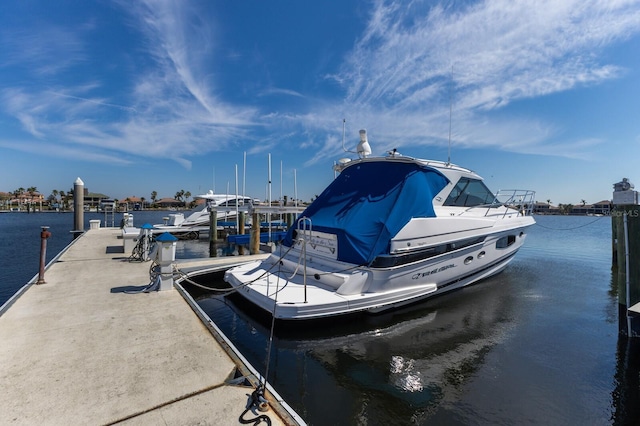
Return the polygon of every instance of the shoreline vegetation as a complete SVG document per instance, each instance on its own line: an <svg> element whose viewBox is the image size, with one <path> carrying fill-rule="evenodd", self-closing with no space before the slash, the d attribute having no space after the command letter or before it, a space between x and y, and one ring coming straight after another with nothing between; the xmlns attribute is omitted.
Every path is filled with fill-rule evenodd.
<svg viewBox="0 0 640 426"><path fill-rule="evenodd" d="M173 197L158 198L158 191L152 191L149 198L132 196L121 200L110 198L107 194L93 193L84 188L84 211L103 212L105 204L109 206L109 211L120 212L125 212L145 210L190 210L201 204L205 200L192 198L191 191L178 190ZM37 191L37 187L19 188L11 192L0 192L0 212L69 211L73 211L73 205L74 193L73 189L66 191L53 190L51 194L47 197ZM548 198L545 202L535 202L533 209L533 214L542 215L569 215L602 216L609 215L613 206L611 200L605 200L589 205L584 199L577 205L560 203L555 207ZM294 200L285 195L282 200L274 201L286 205ZM302 200L298 200L298 204L306 204Z"/></svg>
<svg viewBox="0 0 640 426"><path fill-rule="evenodd" d="M104 212L106 207L108 211L123 212L150 210L166 210L170 211L183 210L190 210L204 203L205 199L193 198L191 192L183 190L177 191L173 197L158 198L158 191L152 191L149 198L133 196L121 200L112 198L105 194L89 192L85 187L84 192L84 212ZM37 187L19 188L11 192L0 192L0 212L39 212L51 211L56 212L73 211L74 195L74 190L64 191L55 190L47 197L37 191ZM272 203L287 205L294 203L294 199L285 195L282 200L273 201ZM301 205L307 204L302 200L296 200Z"/></svg>

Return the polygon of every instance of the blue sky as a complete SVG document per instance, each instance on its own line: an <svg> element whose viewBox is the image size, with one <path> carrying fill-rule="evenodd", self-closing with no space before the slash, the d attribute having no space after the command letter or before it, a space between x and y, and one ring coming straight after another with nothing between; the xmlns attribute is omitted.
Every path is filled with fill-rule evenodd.
<svg viewBox="0 0 640 426"><path fill-rule="evenodd" d="M619 0L371 1L211 1L207 0L89 1L9 0L0 3L0 192L33 186L46 195L55 189L67 191L80 176L89 190L122 199L131 196L150 198L151 191L171 198L180 189L195 193L235 191L237 169L239 191L264 200L268 194L269 155L271 159L272 199L294 195L295 174L298 198L306 200L321 192L333 177L332 164L342 157L342 121L346 118L346 146L354 150L361 127L367 129L374 156L395 148L407 156L446 160L451 117L451 161L481 173L492 190L520 188L536 190L538 200L573 204L611 199L612 184L626 177L640 186L640 2Z"/></svg>

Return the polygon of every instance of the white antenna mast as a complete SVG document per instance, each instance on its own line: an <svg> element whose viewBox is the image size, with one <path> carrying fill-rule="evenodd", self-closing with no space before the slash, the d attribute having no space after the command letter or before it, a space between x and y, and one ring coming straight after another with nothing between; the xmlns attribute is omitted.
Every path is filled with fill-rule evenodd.
<svg viewBox="0 0 640 426"><path fill-rule="evenodd" d="M239 165L235 164L235 202L236 224L236 233L238 234L240 233L239 222L240 215L239 214L239 203L238 194L239 190L238 179L238 166Z"/></svg>
<svg viewBox="0 0 640 426"><path fill-rule="evenodd" d="M346 119L343 118L343 128L342 143L343 151L348 152L350 152L346 150L345 143L345 135Z"/></svg>
<svg viewBox="0 0 640 426"><path fill-rule="evenodd" d="M297 171L298 170L294 169L294 205L297 209L298 205L298 201L297 186Z"/></svg>
<svg viewBox="0 0 640 426"><path fill-rule="evenodd" d="M354 151L347 150L345 146L345 133L346 123L346 119L343 118L343 132L342 143L343 151L345 152L358 154L358 152Z"/></svg>
<svg viewBox="0 0 640 426"><path fill-rule="evenodd" d="M451 71L450 92L450 111L449 130L448 151L448 156L447 165L451 164L451 144L452 122L452 97L453 75L453 66L452 64Z"/></svg>

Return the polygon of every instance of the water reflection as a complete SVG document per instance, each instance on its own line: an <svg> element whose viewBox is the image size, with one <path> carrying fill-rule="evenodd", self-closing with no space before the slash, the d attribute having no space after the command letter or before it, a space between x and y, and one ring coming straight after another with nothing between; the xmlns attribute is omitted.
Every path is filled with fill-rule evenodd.
<svg viewBox="0 0 640 426"><path fill-rule="evenodd" d="M371 425L404 424L552 424L640 424L640 351L638 342L618 337L618 316L617 285L611 270L611 221L576 217L539 217L523 249L504 272L473 287L397 311L377 316L363 315L313 323L277 324L268 378L282 395L311 425L353 424ZM199 302L254 366L265 372L270 321L241 299L201 295ZM208 279L222 285L222 276Z"/></svg>
<svg viewBox="0 0 640 426"><path fill-rule="evenodd" d="M612 419L612 424L617 425L637 425L640 420L640 339L627 339L624 335L618 339L616 372L614 380L615 387L612 393L612 400L614 409Z"/></svg>
<svg viewBox="0 0 640 426"><path fill-rule="evenodd" d="M494 345L502 341L509 332L513 315L513 297L509 289L510 283L494 278L472 288L386 314L376 315L360 315L330 320L299 323L276 322L269 379L291 405L306 419L313 419L313 424L344 424L345 421L372 424L418 424L426 421L442 401L455 399L466 381L472 377ZM235 297L226 301L229 305L210 297L200 297L199 303L255 366L264 366L270 321L259 314L241 298Z"/></svg>

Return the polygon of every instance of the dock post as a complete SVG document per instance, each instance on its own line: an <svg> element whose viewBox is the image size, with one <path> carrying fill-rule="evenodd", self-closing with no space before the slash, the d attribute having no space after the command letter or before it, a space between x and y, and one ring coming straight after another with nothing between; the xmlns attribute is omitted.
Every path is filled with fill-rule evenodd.
<svg viewBox="0 0 640 426"><path fill-rule="evenodd" d="M216 244L218 240L217 235L217 212L213 206L210 206L209 209L210 216L209 221L209 237L210 257L217 257L217 253Z"/></svg>
<svg viewBox="0 0 640 426"><path fill-rule="evenodd" d="M36 284L44 284L46 283L44 275L45 274L46 254L47 244L47 240L52 234L48 231L49 227L47 226L41 226L41 242L40 257L39 276Z"/></svg>
<svg viewBox="0 0 640 426"><path fill-rule="evenodd" d="M84 232L84 184L82 180L78 177L74 183L74 229L72 232L74 235L74 239L76 238Z"/></svg>
<svg viewBox="0 0 640 426"><path fill-rule="evenodd" d="M238 234L242 235L245 234L245 213L241 211L238 216ZM244 255L244 246L240 244L238 244L238 254L240 255Z"/></svg>
<svg viewBox="0 0 640 426"><path fill-rule="evenodd" d="M172 264L175 260L176 244L178 239L174 236L167 232L165 232L155 239L160 245L158 252L158 263L160 266L160 279L158 289L160 291L173 289L173 271Z"/></svg>
<svg viewBox="0 0 640 426"><path fill-rule="evenodd" d="M255 211L252 215L252 222L250 238L250 254L259 254L260 238L260 227L259 214Z"/></svg>
<svg viewBox="0 0 640 426"><path fill-rule="evenodd" d="M615 247L613 253L616 261L612 267L617 284L619 315L619 334L629 337L640 337L640 206L638 202L638 193L633 190L633 186L626 178L614 185L615 190L613 195L612 228Z"/></svg>

